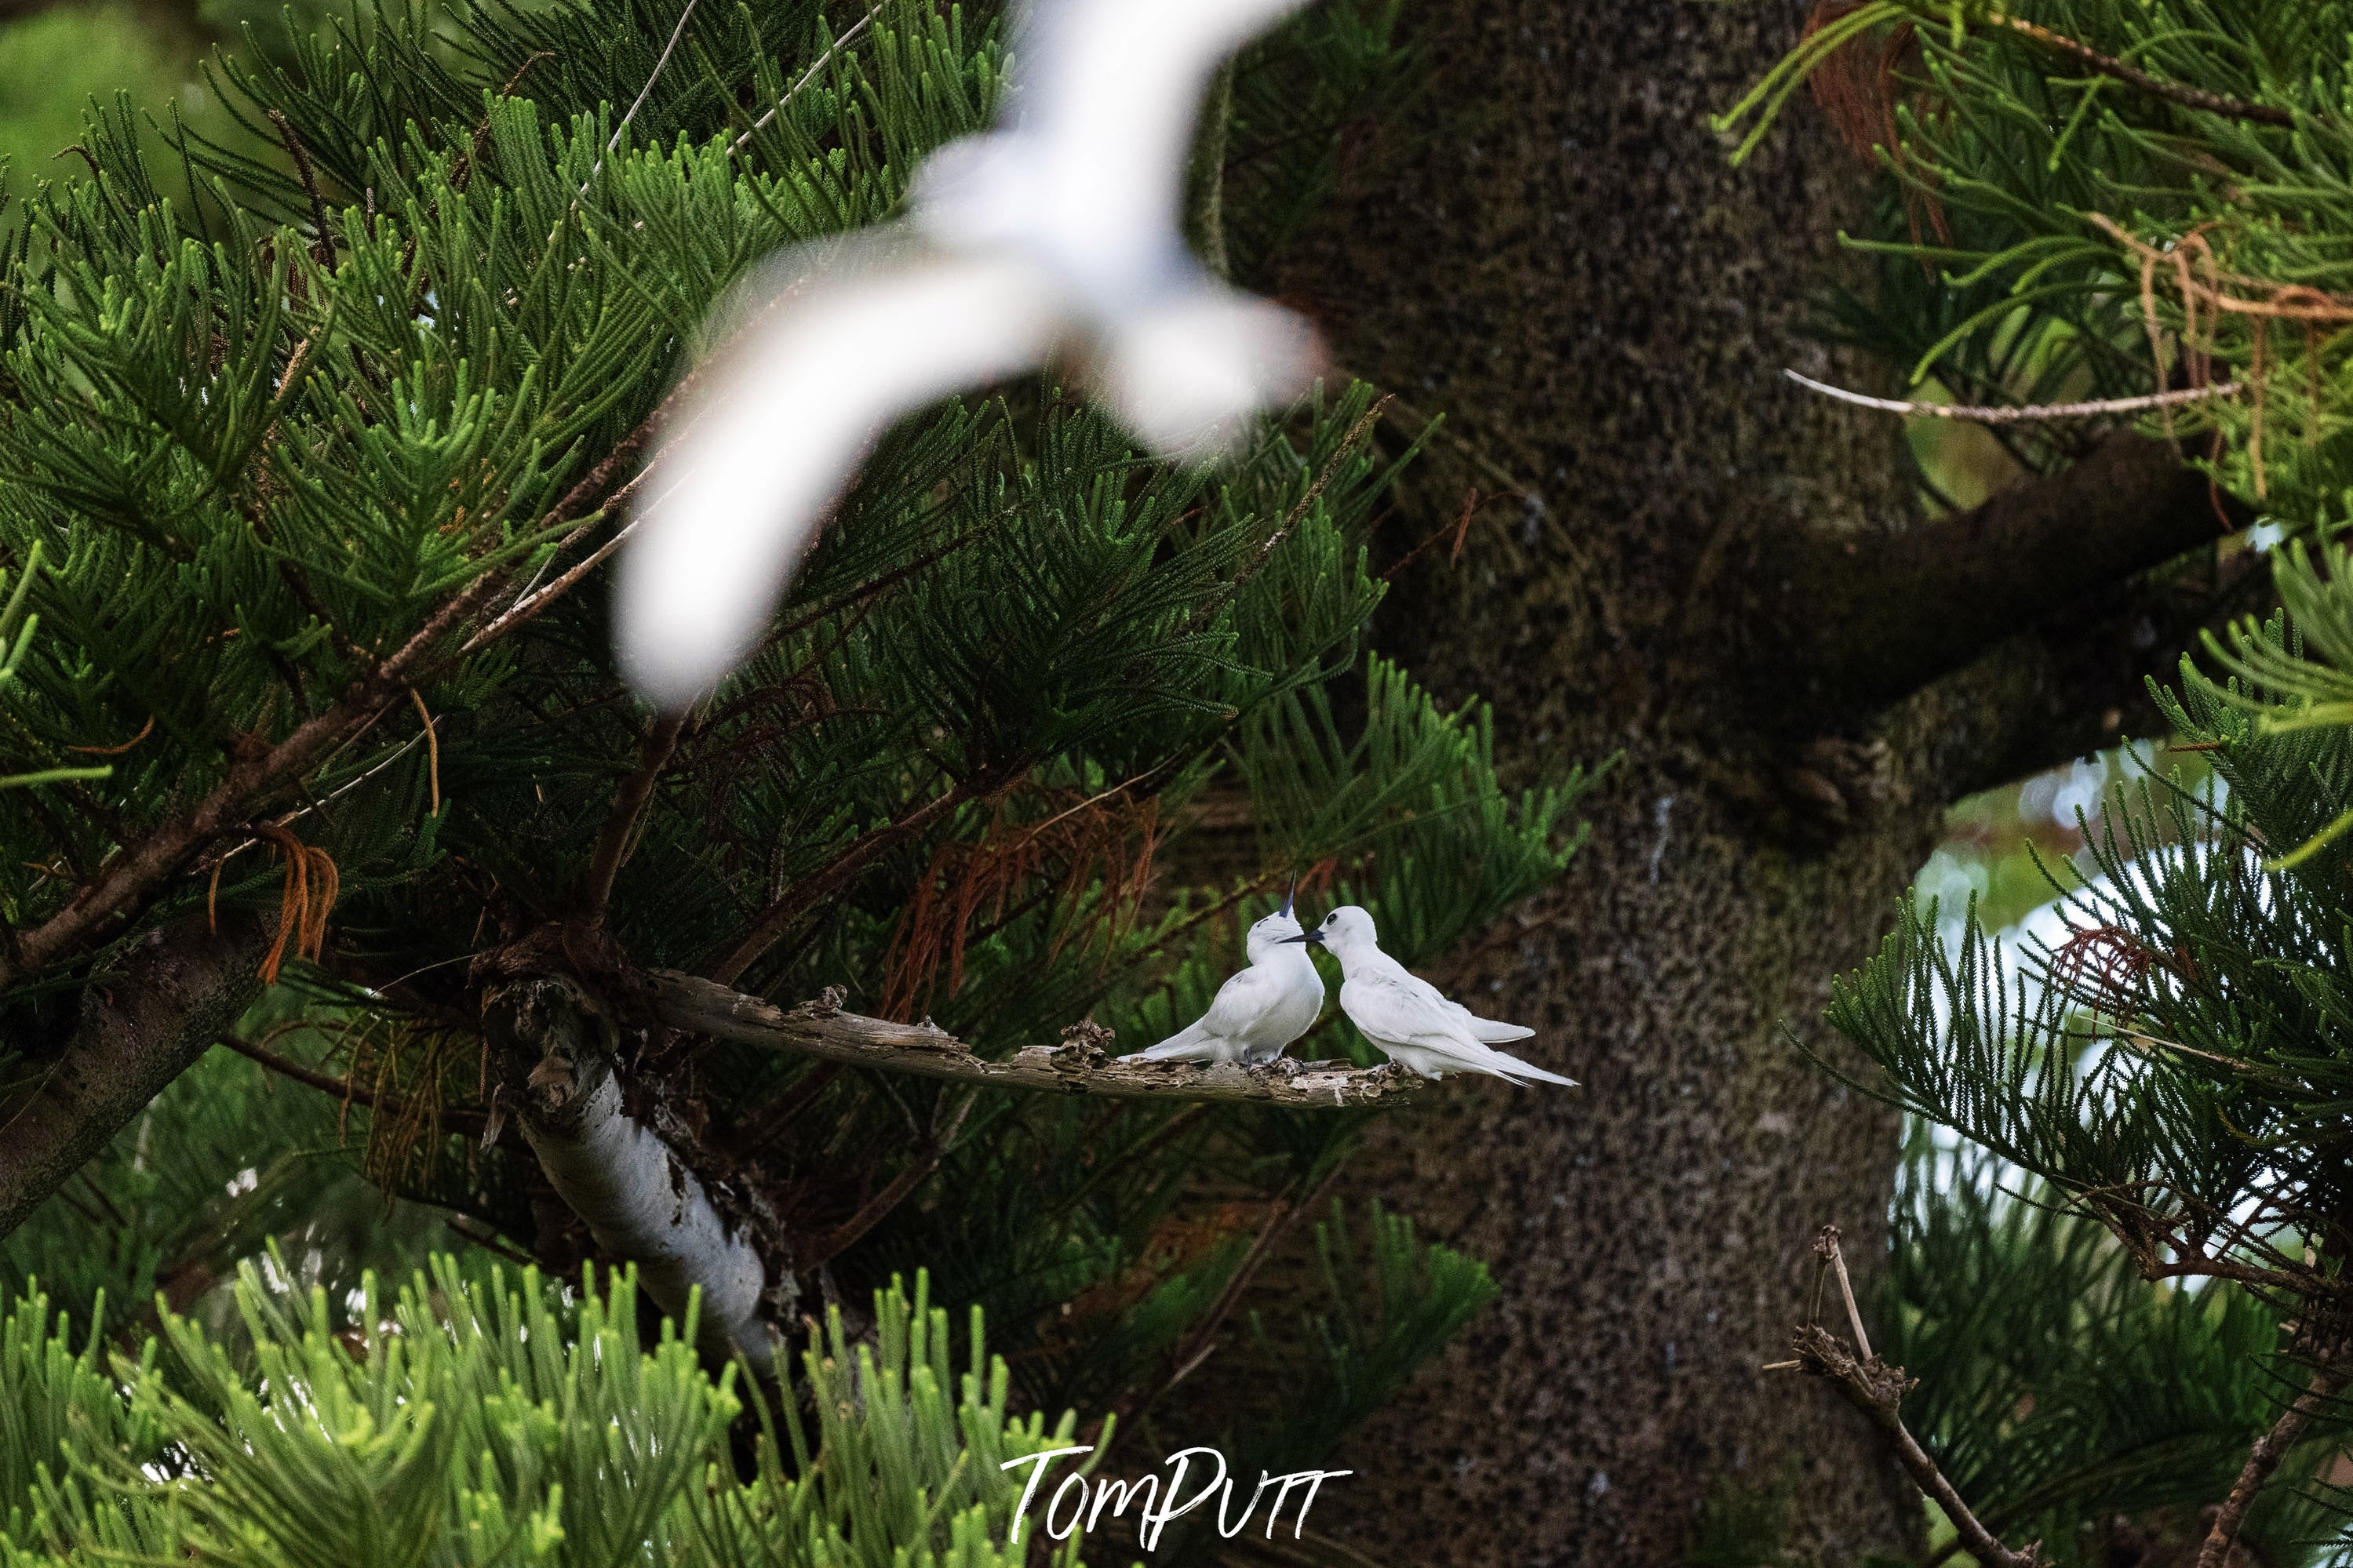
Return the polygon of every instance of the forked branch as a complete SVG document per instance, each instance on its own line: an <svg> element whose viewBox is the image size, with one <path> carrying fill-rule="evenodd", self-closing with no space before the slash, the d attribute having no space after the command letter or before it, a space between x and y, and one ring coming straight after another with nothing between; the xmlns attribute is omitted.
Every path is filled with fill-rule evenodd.
<svg viewBox="0 0 2353 1568"><path fill-rule="evenodd" d="M1820 1326L1808 1323L1795 1331L1794 1345L1799 1367L1810 1374L1829 1379L1844 1397L1885 1434L1907 1474L1926 1495L1936 1502L1955 1526L1961 1549L1989 1568L2039 1568L2043 1561L2036 1546L2015 1552L2002 1543L1978 1519L1902 1420L1897 1406L1910 1382L1900 1369L1875 1356L1861 1361L1841 1342Z"/></svg>
<svg viewBox="0 0 2353 1568"><path fill-rule="evenodd" d="M1979 1521L1900 1417L1900 1401L1912 1384L1904 1372L1871 1352L1834 1226L1825 1226L1814 1248L1827 1268L1834 1271L1860 1354L1817 1323L1801 1324L1793 1333L1794 1362L1777 1364L1830 1380L1843 1397L1886 1435L1901 1464L1918 1488L1939 1506L1956 1528L1958 1547L1988 1568L2041 1568L2044 1561L2036 1543L2018 1552L2008 1547Z"/></svg>

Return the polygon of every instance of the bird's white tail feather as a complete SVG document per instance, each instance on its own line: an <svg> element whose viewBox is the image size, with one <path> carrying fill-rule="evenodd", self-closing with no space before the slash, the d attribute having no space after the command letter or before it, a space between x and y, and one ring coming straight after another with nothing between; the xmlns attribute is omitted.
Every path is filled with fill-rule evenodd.
<svg viewBox="0 0 2353 1568"><path fill-rule="evenodd" d="M1473 1017L1472 1031L1481 1041L1493 1045L1511 1042L1532 1037L1535 1032L1533 1028L1486 1019Z"/></svg>
<svg viewBox="0 0 2353 1568"><path fill-rule="evenodd" d="M1211 1054L1215 1039L1198 1022L1155 1046L1131 1055L1129 1058L1159 1061L1180 1061L1200 1059Z"/></svg>
<svg viewBox="0 0 2353 1568"><path fill-rule="evenodd" d="M1535 1080L1546 1082L1565 1087L1577 1087L1577 1081L1536 1067L1507 1053L1487 1049L1481 1059L1489 1070L1520 1083Z"/></svg>

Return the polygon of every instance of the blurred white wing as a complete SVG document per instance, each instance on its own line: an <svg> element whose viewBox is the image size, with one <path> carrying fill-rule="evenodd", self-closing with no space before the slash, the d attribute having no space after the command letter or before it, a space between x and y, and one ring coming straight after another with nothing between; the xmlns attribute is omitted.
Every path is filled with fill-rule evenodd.
<svg viewBox="0 0 2353 1568"><path fill-rule="evenodd" d="M1184 175L1205 89L1221 61L1275 20L1298 8L1301 0L1031 0L1014 41L1012 73L1018 135L1030 142L1032 220L1089 294L1113 298L1165 279L1155 276L1189 262L1178 236Z"/></svg>
<svg viewBox="0 0 2353 1568"><path fill-rule="evenodd" d="M1018 374L1041 363L1065 325L1054 278L1032 261L1009 252L881 260L879 245L850 247L819 267L774 313L749 328L670 427L680 434L647 481L650 497L617 567L616 631L620 666L632 686L665 710L679 711L710 691L757 643L787 582L869 446L898 417L939 397Z"/></svg>

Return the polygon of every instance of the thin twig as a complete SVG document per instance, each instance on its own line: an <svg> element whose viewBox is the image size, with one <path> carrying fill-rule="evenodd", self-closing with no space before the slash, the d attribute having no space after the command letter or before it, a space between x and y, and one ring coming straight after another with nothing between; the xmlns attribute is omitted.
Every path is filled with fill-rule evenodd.
<svg viewBox="0 0 2353 1568"><path fill-rule="evenodd" d="M2223 1568L2245 1515L2254 1499L2313 1418L2345 1383L2344 1373L2335 1365L2325 1363L2315 1368L2307 1389L2256 1443L2215 1518L2198 1556L2197 1568Z"/></svg>
<svg viewBox="0 0 2353 1568"><path fill-rule="evenodd" d="M1846 390L1809 378L1793 369L1785 369L1785 377L1814 392L1853 405L1911 416L1947 418L1990 425L2097 417L2165 408L2238 395L2242 388L2235 382L2126 397L2064 404L2016 406L1976 406L1878 398Z"/></svg>
<svg viewBox="0 0 2353 1568"><path fill-rule="evenodd" d="M647 79L575 194L573 207L586 195L601 170L605 159L615 152L638 110L643 106L665 68L700 0L687 0L663 49Z"/></svg>
<svg viewBox="0 0 2353 1568"><path fill-rule="evenodd" d="M781 98L731 144L730 153L740 153L756 132L774 121L779 112L815 79L819 71L845 47L870 26L890 0L878 0L861 18L830 45Z"/></svg>
<svg viewBox="0 0 2353 1568"><path fill-rule="evenodd" d="M523 1267L533 1268L538 1261L503 1236L455 1211L444 1210L439 1216L444 1225L473 1245L483 1247Z"/></svg>
<svg viewBox="0 0 2353 1568"><path fill-rule="evenodd" d="M663 49L646 81L614 131L604 151L608 154L617 148L622 136L633 121L636 114L644 104L666 67L700 0L687 0ZM596 171L592 168L592 179Z"/></svg>
<svg viewBox="0 0 2353 1568"><path fill-rule="evenodd" d="M151 714L144 725L132 740L114 746L92 745L69 745L64 748L69 752L100 755L120 755L132 750L154 730L156 719Z"/></svg>
<svg viewBox="0 0 2353 1568"><path fill-rule="evenodd" d="M427 708L421 695L415 687L410 686L409 695L420 717L423 734L428 747L428 774L431 814L438 816L440 810L439 759L435 721Z"/></svg>
<svg viewBox="0 0 2353 1568"><path fill-rule="evenodd" d="M307 195L311 218L317 237L314 256L322 265L331 264L333 252L333 240L327 210L309 156L286 115L275 108L267 111L296 168L301 187Z"/></svg>
<svg viewBox="0 0 2353 1568"><path fill-rule="evenodd" d="M1835 1274L1861 1356L1865 1361L1873 1360L1873 1354L1860 1313L1840 1244L1841 1232L1835 1225L1825 1225L1815 1244L1817 1254L1824 1258Z"/></svg>
<svg viewBox="0 0 2353 1568"><path fill-rule="evenodd" d="M219 1043L261 1066L271 1072L390 1119L405 1117L412 1109L407 1102L395 1096L380 1095L289 1060L231 1031L221 1036ZM460 1110L444 1109L439 1117L442 1126L454 1132L478 1134L486 1123L481 1116Z"/></svg>
<svg viewBox="0 0 2353 1568"><path fill-rule="evenodd" d="M527 622L571 589L617 549L623 541L634 531L639 520L634 519L596 550L553 582L520 599L471 637L462 651L472 652Z"/></svg>
<svg viewBox="0 0 2353 1568"><path fill-rule="evenodd" d="M1985 16L1985 20L2085 65L2094 72L2183 107L2267 125L2293 127L2294 115L2275 107L2252 103L2159 79L2126 62L2101 53L2073 38L2026 20L1997 12Z"/></svg>
<svg viewBox="0 0 2353 1568"><path fill-rule="evenodd" d="M2007 1547L1979 1521L1899 1417L1898 1405L1908 1383L1902 1370L1872 1356L1859 1363L1848 1348L1825 1330L1809 1323L1795 1331L1793 1346L1807 1373L1828 1378L1854 1407L1873 1422L1890 1440L1900 1462L1920 1489L1941 1508L1954 1526L1962 1548L1988 1568L2041 1568L2042 1560L2037 1544L2017 1552Z"/></svg>
<svg viewBox="0 0 2353 1568"><path fill-rule="evenodd" d="M584 874L578 901L579 918L590 929L602 925L617 874L632 848L646 811L662 773L675 751L686 721L684 714L657 716L641 742L638 765L617 794Z"/></svg>

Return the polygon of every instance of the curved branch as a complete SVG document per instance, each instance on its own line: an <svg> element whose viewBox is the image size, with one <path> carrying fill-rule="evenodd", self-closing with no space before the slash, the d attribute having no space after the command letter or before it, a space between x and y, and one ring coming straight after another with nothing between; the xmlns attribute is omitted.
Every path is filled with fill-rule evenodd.
<svg viewBox="0 0 2353 1568"><path fill-rule="evenodd" d="M1892 700L1963 666L2004 637L2070 605L2086 592L2122 581L2211 542L2226 531L2209 479L2188 467L2173 444L2129 431L2116 431L2068 470L2004 489L1977 508L1915 525L1862 532L1811 534L1789 546L1781 616L1788 656L1831 687L1864 698ZM2245 521L2225 496L2220 500L2232 527Z"/></svg>
<svg viewBox="0 0 2353 1568"><path fill-rule="evenodd" d="M849 1014L818 1002L788 1010L699 977L663 970L649 976L650 1007L658 1023L686 1032L805 1054L837 1062L959 1082L1031 1090L1175 1101L1241 1101L1318 1110L1397 1105L1416 1098L1419 1080L1399 1070L1340 1068L1320 1063L1298 1064L1295 1071L1230 1065L1173 1064L1112 1058L1087 1043L1029 1047L1000 1061L980 1058L966 1044L929 1025L907 1025Z"/></svg>

